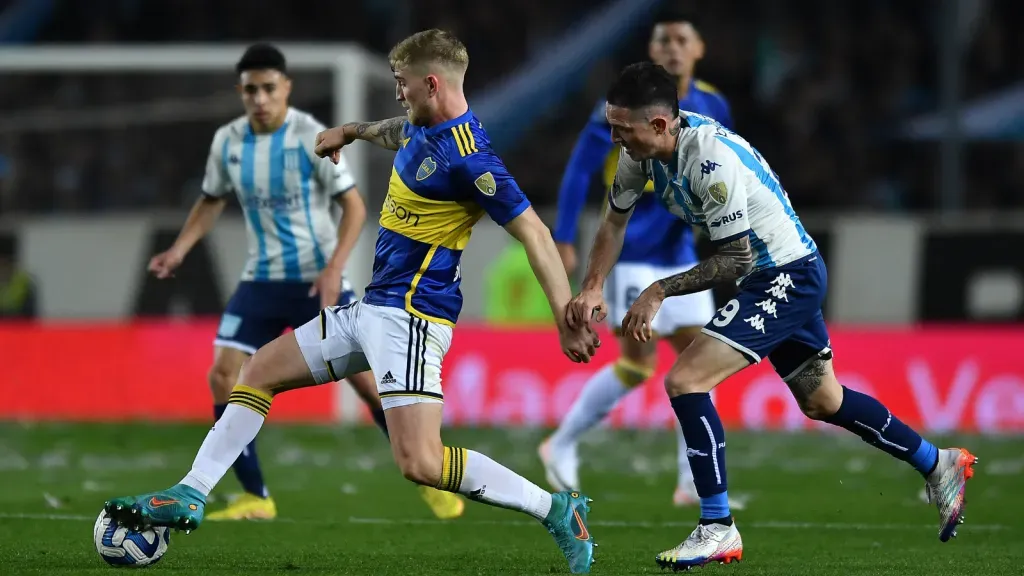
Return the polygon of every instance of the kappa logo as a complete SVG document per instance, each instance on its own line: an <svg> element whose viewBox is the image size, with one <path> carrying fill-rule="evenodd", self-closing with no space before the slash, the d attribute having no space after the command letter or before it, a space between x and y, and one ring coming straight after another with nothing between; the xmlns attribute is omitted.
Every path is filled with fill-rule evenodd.
<svg viewBox="0 0 1024 576"><path fill-rule="evenodd" d="M701 171L702 175L708 175L716 169L722 165L713 161L707 160L701 164Z"/></svg>
<svg viewBox="0 0 1024 576"><path fill-rule="evenodd" d="M763 301L755 303L755 305L761 308L766 314L770 314L773 318L777 318L777 305L776 301L769 298Z"/></svg>
<svg viewBox="0 0 1024 576"><path fill-rule="evenodd" d="M435 172L437 165L436 161L428 156L423 161L418 168L415 177L416 181L423 181Z"/></svg>
<svg viewBox="0 0 1024 576"><path fill-rule="evenodd" d="M387 371L381 379L380 384L396 384L397 380L392 375L391 371Z"/></svg>
<svg viewBox="0 0 1024 576"><path fill-rule="evenodd" d="M744 319L752 328L759 331L763 334L765 333L765 323L764 318L762 318L760 314L756 314L749 318Z"/></svg>

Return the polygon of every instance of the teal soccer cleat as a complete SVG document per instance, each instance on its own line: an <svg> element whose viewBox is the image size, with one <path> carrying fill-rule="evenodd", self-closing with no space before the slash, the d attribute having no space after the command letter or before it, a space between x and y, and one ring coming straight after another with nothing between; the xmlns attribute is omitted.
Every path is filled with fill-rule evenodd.
<svg viewBox="0 0 1024 576"><path fill-rule="evenodd" d="M167 490L130 497L122 497L109 500L105 503L104 508L117 524L135 530L141 530L156 526L168 527L183 530L187 533L198 528L203 518L206 498L194 488L179 484Z"/></svg>
<svg viewBox="0 0 1024 576"><path fill-rule="evenodd" d="M543 524L553 536L568 561L571 573L577 574L588 573L594 561L593 556L594 542L587 526L587 516L590 510L589 503L593 501L581 493L573 491L553 493L551 508Z"/></svg>

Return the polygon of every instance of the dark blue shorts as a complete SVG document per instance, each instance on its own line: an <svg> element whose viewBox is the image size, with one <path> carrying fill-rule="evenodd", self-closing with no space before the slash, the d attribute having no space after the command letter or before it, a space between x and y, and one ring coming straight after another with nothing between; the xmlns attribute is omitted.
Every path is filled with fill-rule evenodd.
<svg viewBox="0 0 1024 576"><path fill-rule="evenodd" d="M830 340L821 310L827 289L827 271L821 255L816 252L794 262L781 266L752 273L741 282L738 292L701 331L724 342L741 353L753 364L767 357L779 375L785 380L797 374L814 358L831 358Z"/></svg>
<svg viewBox="0 0 1024 576"><path fill-rule="evenodd" d="M311 283L290 281L241 281L228 303L220 323L214 344L218 346L234 348L251 354L280 335L288 328L296 329L320 314L320 296L308 297ZM350 289L339 296L338 305L344 305L355 300L355 294Z"/></svg>

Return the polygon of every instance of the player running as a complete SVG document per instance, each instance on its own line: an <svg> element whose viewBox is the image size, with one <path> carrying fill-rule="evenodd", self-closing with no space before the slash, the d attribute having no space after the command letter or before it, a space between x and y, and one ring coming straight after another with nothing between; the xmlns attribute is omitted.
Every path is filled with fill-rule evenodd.
<svg viewBox="0 0 1024 576"><path fill-rule="evenodd" d="M657 365L657 339L642 343L621 336L617 330L629 307L642 290L657 279L690 269L697 263L693 234L689 225L667 212L653 193L653 183L648 183L634 210L622 252L606 283L609 299L609 320L617 334L622 356L592 376L554 434L540 445L539 453L545 468L547 481L558 490L579 489L577 446L579 438L603 419L626 394L640 386L653 375ZM577 258L574 245L579 217L585 202L592 174L603 167L606 187L611 186L619 151L610 138L610 127L605 118L605 103L602 99L578 140L561 183L557 224L553 234L568 274L575 270ZM662 66L676 78L679 96L679 108L711 116L730 128L732 123L728 103L713 87L694 78L694 67L704 54L705 47L692 15L681 12L667 12L658 17L653 27L649 44L649 55L652 61ZM653 332L669 341L677 353L681 352L715 313L714 299L710 289L667 301L654 320ZM699 501L686 454L686 445L681 428L677 427L679 481L672 501L679 506L695 504ZM743 503L734 500L731 505L738 510Z"/></svg>
<svg viewBox="0 0 1024 576"><path fill-rule="evenodd" d="M107 501L105 508L117 522L130 526L171 526L190 530L201 525L206 497L261 428L275 395L293 389L328 383L372 368L386 416L395 460L405 477L418 484L460 494L491 505L522 511L536 518L553 535L574 573L590 572L594 545L586 524L590 499L578 492L549 493L479 452L443 445L440 435L442 412L441 366L462 304L459 263L473 226L485 213L522 243L555 315L563 352L575 361L588 361L599 342L589 329L569 330L565 320L571 290L551 235L491 147L486 133L468 105L462 90L469 57L463 44L447 31L431 30L412 35L395 46L389 56L396 81L396 98L408 111L407 116L369 123L351 123L318 134L316 154L340 162L340 149L359 138L397 152L380 220L372 280L362 300L325 309L311 321L265 345L245 363L225 411L200 448L190 472L175 487L159 492Z"/></svg>
<svg viewBox="0 0 1024 576"><path fill-rule="evenodd" d="M272 45L258 44L249 47L235 66L245 115L221 127L214 135L200 196L172 248L153 257L148 267L158 278L170 278L194 245L211 229L234 191L246 217L250 254L240 281L224 313L214 343L214 362L208 377L214 401L215 421L222 416L244 360L289 328L298 328L325 306L350 303L356 296L343 276L344 266L365 222L366 209L345 162L340 157L335 164L318 159L312 151L317 133L325 128L314 117L288 106L291 85L284 55ZM265 486L253 439L232 464L244 493L231 499L227 507L206 517L210 520L272 519L277 515L276 506ZM371 409L375 421L388 433L372 373L351 374L348 380ZM461 498L425 487L422 495L439 519L459 517L465 505ZM342 209L340 226L333 210Z"/></svg>
<svg viewBox="0 0 1024 576"><path fill-rule="evenodd" d="M679 356L664 384L684 433L702 511L698 527L678 546L656 556L660 567L682 568L741 559L743 545L728 504L724 430L709 394L723 379L767 357L808 417L845 428L881 450L906 462L922 474L940 513L939 539L947 542L963 519L965 484L977 459L964 448L938 449L898 419L876 399L840 385L833 370L830 341L820 308L828 286L823 259L794 211L776 175L752 145L709 117L678 110L675 79L659 65L640 63L627 66L609 91L606 113L614 141L623 147L609 199L609 210L595 240L585 283L567 310L569 326L586 326L595 312L598 322L608 313L601 288L621 248L627 224L648 180L654 180L656 194L675 216L705 228L719 251L690 270L654 282L637 297L622 323L623 334L643 343L651 340L654 319L665 298L695 293L722 282L738 282L738 292Z"/></svg>

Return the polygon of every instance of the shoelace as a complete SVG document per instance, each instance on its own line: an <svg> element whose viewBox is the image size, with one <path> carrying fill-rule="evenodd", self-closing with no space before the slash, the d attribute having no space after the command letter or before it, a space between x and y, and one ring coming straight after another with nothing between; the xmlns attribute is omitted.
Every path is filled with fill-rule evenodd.
<svg viewBox="0 0 1024 576"><path fill-rule="evenodd" d="M698 525L698 527L692 532L690 536L679 548L680 550L684 548L689 544L691 540L696 540L694 546L702 545L713 539L714 533L704 525Z"/></svg>

